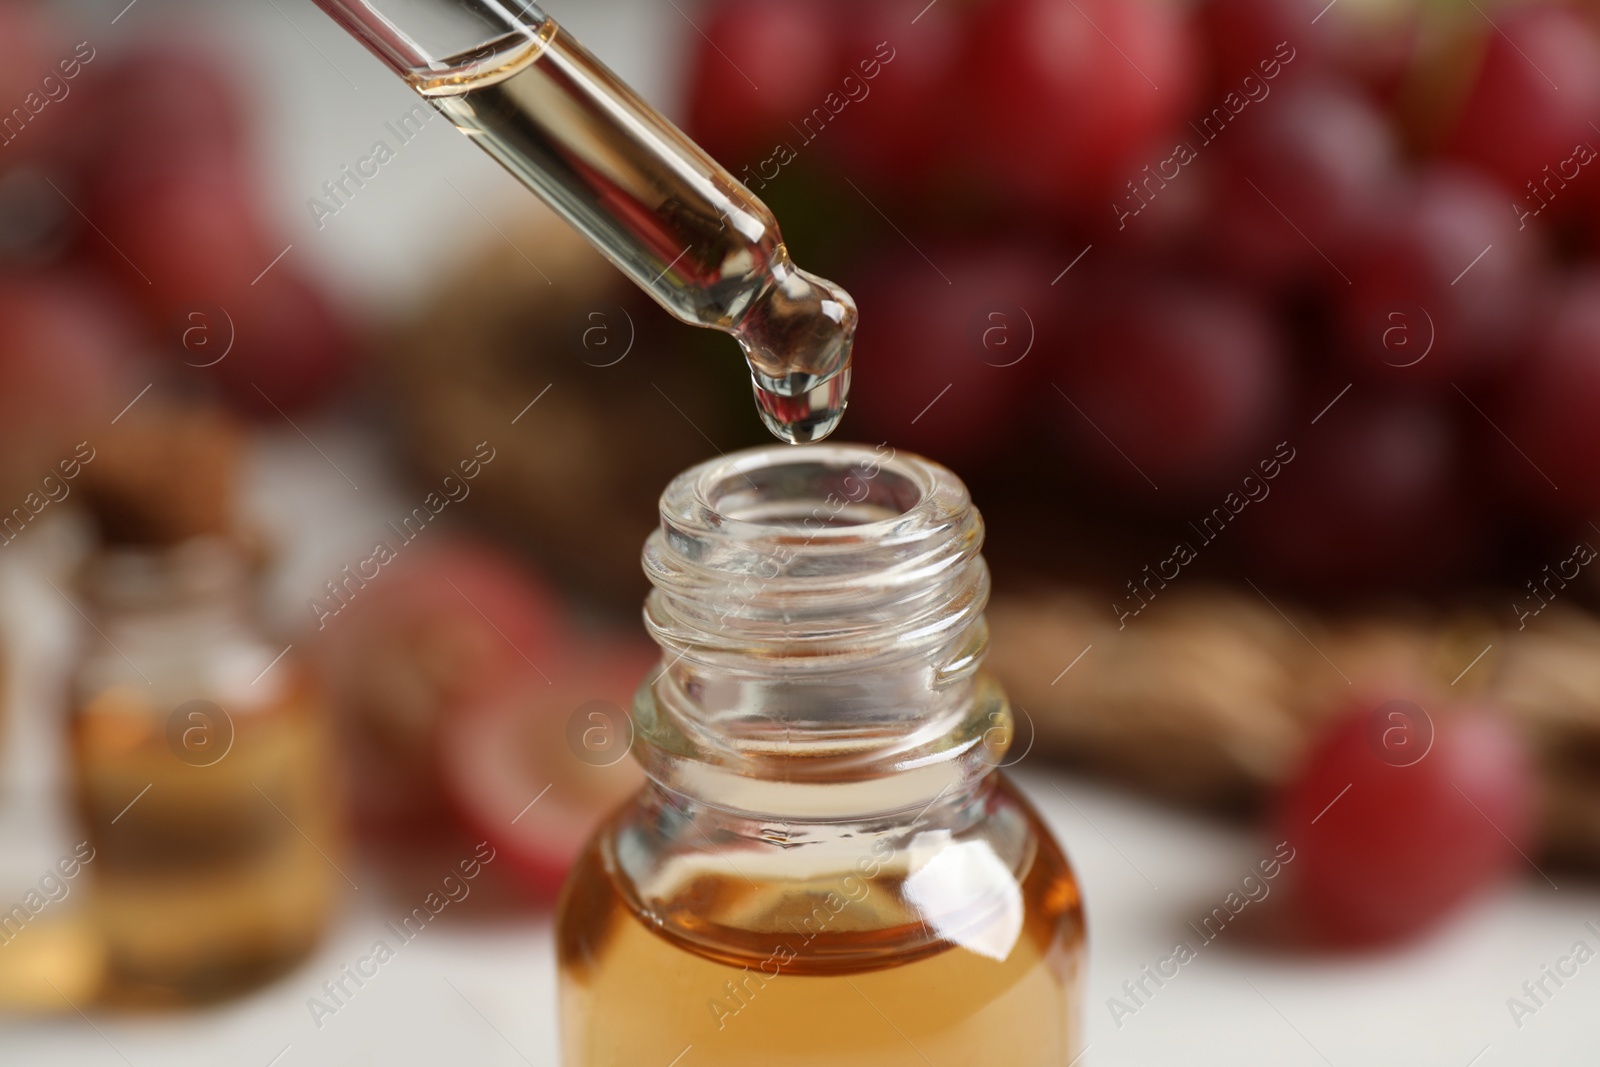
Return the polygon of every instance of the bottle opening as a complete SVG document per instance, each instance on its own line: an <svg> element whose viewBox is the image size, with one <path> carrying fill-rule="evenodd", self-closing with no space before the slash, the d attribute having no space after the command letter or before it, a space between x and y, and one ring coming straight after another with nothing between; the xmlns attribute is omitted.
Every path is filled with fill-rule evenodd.
<svg viewBox="0 0 1600 1067"><path fill-rule="evenodd" d="M901 518L917 507L924 498L926 488L910 475L891 468L882 468L858 458L851 463L804 461L780 463L729 474L708 488L706 503L712 511L730 520L789 531L801 531L818 528L859 526Z"/></svg>
<svg viewBox="0 0 1600 1067"><path fill-rule="evenodd" d="M918 456L896 452L892 447L827 443L800 449L773 447L751 449L709 461L680 475L661 497L662 520L671 531L731 550L738 544L794 547L797 542L887 546L900 543L908 536L934 536L971 505L964 487L949 471Z"/></svg>
<svg viewBox="0 0 1600 1067"><path fill-rule="evenodd" d="M949 470L918 456L881 446L826 443L799 449L774 445L721 456L682 473L669 484L660 501L661 526L646 546L644 565L653 583L672 598L742 612L793 614L794 604L773 597L841 595L859 612L864 595L896 599L918 588L956 580L953 570L978 557L983 525L963 485Z"/></svg>

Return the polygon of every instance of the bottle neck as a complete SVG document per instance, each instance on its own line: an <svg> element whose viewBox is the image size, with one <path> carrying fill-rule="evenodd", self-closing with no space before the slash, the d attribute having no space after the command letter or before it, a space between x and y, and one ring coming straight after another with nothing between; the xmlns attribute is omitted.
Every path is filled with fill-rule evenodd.
<svg viewBox="0 0 1600 1067"><path fill-rule="evenodd" d="M693 468L673 482L661 499L661 526L647 543L643 562L655 588L646 603L645 623L663 650L662 666L636 700L637 754L647 773L666 791L737 815L767 821L858 820L911 812L964 793L999 762L1010 736L1010 713L999 687L979 670L988 637L983 615L990 579L981 555L982 523L962 484L944 468L882 446L814 445L802 450L777 447L746 451Z"/></svg>
<svg viewBox="0 0 1600 1067"><path fill-rule="evenodd" d="M254 615L254 582L250 562L238 547L220 538L206 537L164 546L108 546L90 558L80 579L85 612L98 635L86 644L75 678L78 700L124 685L146 702L165 709L198 696L224 697L241 706L273 698L279 681L251 685L274 655L258 631Z"/></svg>
<svg viewBox="0 0 1600 1067"><path fill-rule="evenodd" d="M215 627L234 628L246 625L252 604L252 577L248 562L238 548L220 537L201 537L166 546L112 546L101 549L89 560L81 580L89 608L99 626L159 635L172 631L192 631L199 637Z"/></svg>

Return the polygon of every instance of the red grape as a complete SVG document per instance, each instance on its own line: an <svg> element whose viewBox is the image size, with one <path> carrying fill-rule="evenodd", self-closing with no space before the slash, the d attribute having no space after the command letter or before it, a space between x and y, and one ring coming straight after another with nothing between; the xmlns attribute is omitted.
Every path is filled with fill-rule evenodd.
<svg viewBox="0 0 1600 1067"><path fill-rule="evenodd" d="M1504 438L1485 422L1483 439L1504 484L1517 496L1534 502L1549 514L1586 519L1600 511L1600 380L1600 276L1590 270L1571 279L1548 300L1530 356L1504 377L1502 404L1480 394L1473 399L1499 417Z"/></svg>
<svg viewBox="0 0 1600 1067"><path fill-rule="evenodd" d="M971 247L929 246L936 268L911 251L893 256L863 270L863 282L850 288L871 315L863 316L858 330L850 416L857 435L888 440L960 467L992 457L1005 448L1017 426L1016 412L1049 345L1057 343L1053 309L1059 297L1050 287L1050 279L1061 267L1032 248L1012 244Z"/></svg>
<svg viewBox="0 0 1600 1067"><path fill-rule="evenodd" d="M1278 476L1270 498L1251 508L1239 523L1252 557L1294 580L1335 589L1371 583L1422 582L1455 565L1474 548L1473 524L1463 521L1456 479L1456 445L1443 412L1433 405L1393 400L1372 401L1359 394L1345 396L1294 438L1295 459Z"/></svg>
<svg viewBox="0 0 1600 1067"><path fill-rule="evenodd" d="M1199 6L1196 15L1202 41L1211 64L1215 86L1219 90L1237 89L1245 76L1260 76L1260 63L1272 59L1280 43L1287 43L1295 50L1294 67L1321 67L1325 49L1325 35L1310 28L1320 6L1319 0L1207 0Z"/></svg>
<svg viewBox="0 0 1600 1067"><path fill-rule="evenodd" d="M790 124L800 122L816 108L823 108L825 98L839 87L834 83L837 51L835 21L803 6L779 0L719 0L692 40L693 50L686 130L709 152L737 175L743 166L767 157L779 141L794 144L800 136Z"/></svg>
<svg viewBox="0 0 1600 1067"><path fill-rule="evenodd" d="M141 48L97 72L92 158L86 161L86 211L104 235L87 235L90 247L143 305L158 328L165 329L176 316L198 304L231 304L279 250L260 221L252 168L245 152L243 108L232 80L211 57L191 47L166 44Z"/></svg>
<svg viewBox="0 0 1600 1067"><path fill-rule="evenodd" d="M347 328L326 297L306 280L293 261L274 262L282 252L259 222L249 186L238 166L219 154L195 151L177 155L162 166L147 166L138 181L119 180L95 187L92 203L103 223L104 239L95 236L100 259L143 306L150 324L162 334L170 355L193 368L243 410L277 418L274 408L293 413L323 399L348 376L355 348Z"/></svg>
<svg viewBox="0 0 1600 1067"><path fill-rule="evenodd" d="M97 99L94 145L95 161L102 182L139 181L146 166L165 171L173 160L202 150L239 164L245 162L247 122L242 96L234 78L211 53L189 44L163 43L143 46L106 61L110 65L94 71L93 92Z"/></svg>
<svg viewBox="0 0 1600 1067"><path fill-rule="evenodd" d="M507 856L507 862L542 899L554 899L569 868L604 815L643 784L644 776L629 755L634 736L628 711L634 690L659 658L659 650L645 642L607 642L589 648L575 658L545 668L550 678L524 674L520 683L458 707L441 732L438 756L442 773L462 819Z"/></svg>
<svg viewBox="0 0 1600 1067"><path fill-rule="evenodd" d="M384 537L398 555L363 586L342 577L345 607L321 589L316 602L335 614L320 613L316 648L328 677L358 781L355 795L359 819L369 827L405 830L408 820L438 817L445 807L433 760L441 722L449 710L507 690L537 665L548 670L565 655L561 611L554 598L521 564L479 541L456 539L411 547L396 533Z"/></svg>
<svg viewBox="0 0 1600 1067"><path fill-rule="evenodd" d="M1545 166L1555 167L1572 155L1575 144L1597 140L1590 123L1600 112L1600 40L1582 16L1560 5L1540 4L1510 8L1494 13L1498 32L1485 31L1485 50L1476 77L1444 142L1446 153L1499 177L1518 199L1525 194L1528 182L1541 182Z"/></svg>
<svg viewBox="0 0 1600 1067"><path fill-rule="evenodd" d="M208 370L226 397L239 409L275 419L278 411L291 412L308 409L332 395L351 376L358 346L343 318L324 293L288 266L281 263L228 307L236 337L231 352ZM199 355L185 354L185 361L195 366L206 362Z"/></svg>
<svg viewBox="0 0 1600 1067"><path fill-rule="evenodd" d="M1059 358L1053 384L1066 396L1052 396L1055 423L1073 450L1109 480L1143 490L1152 482L1168 493L1202 489L1248 471L1277 417L1282 400L1280 340L1265 311L1241 294L1172 280L1115 274L1090 283L1079 301L1070 352Z"/></svg>
<svg viewBox="0 0 1600 1067"><path fill-rule="evenodd" d="M1464 383L1506 357L1526 327L1531 267L1530 245L1520 237L1502 190L1473 172L1453 167L1435 167L1419 174L1337 254L1352 284L1339 291L1351 365L1390 384L1423 384L1447 389L1450 382ZM1423 358L1420 350L1396 352L1381 342L1397 311L1415 320L1419 336L1432 336L1432 347Z"/></svg>
<svg viewBox="0 0 1600 1067"><path fill-rule="evenodd" d="M159 328L196 303L232 304L282 248L274 248L257 219L252 192L243 167L223 154L196 151L143 167L136 181L125 174L98 171L91 179L87 209L103 234L90 237L91 245L112 275L122 280Z"/></svg>
<svg viewBox="0 0 1600 1067"><path fill-rule="evenodd" d="M1308 754L1277 802L1273 829L1295 852L1284 866L1284 897L1305 932L1318 941L1340 945L1373 945L1420 933L1521 862L1517 847L1530 841L1534 781L1523 748L1506 721L1481 712L1447 709L1434 718L1413 702L1361 702L1336 719Z"/></svg>
<svg viewBox="0 0 1600 1067"><path fill-rule="evenodd" d="M1070 4L1049 0L995 0L984 8L969 35L962 69L970 87L970 113L962 133L963 151L986 180L998 183L1002 195L1019 195L1032 204L1056 211L1076 201L1110 195L1172 149L1160 139L1183 120L1192 102L1198 62L1189 29L1171 5L1147 0L1082 0ZM1084 204L1094 218L1100 210Z"/></svg>
<svg viewBox="0 0 1600 1067"><path fill-rule="evenodd" d="M1211 134L1221 142L1224 166L1214 217L1213 239L1221 254L1255 278L1276 283L1303 273L1339 280L1322 255L1337 252L1347 229L1370 214L1397 175L1397 153L1386 119L1360 94L1332 81L1295 82L1285 77L1286 84L1261 83L1270 89L1258 113L1243 112L1238 123Z"/></svg>
<svg viewBox="0 0 1600 1067"><path fill-rule="evenodd" d="M927 9L911 24L926 0L889 3L876 0L851 11L846 24L838 82L850 77L860 99L852 102L826 134L829 149L840 158L849 174L886 183L900 190L916 187L947 151L949 119L963 90L958 65L962 26L942 5ZM888 63L879 59L882 45L888 45ZM867 80L863 71L876 71L876 76Z"/></svg>
<svg viewBox="0 0 1600 1067"><path fill-rule="evenodd" d="M1294 68L1301 71L1338 72L1386 90L1404 73L1418 43L1420 18L1413 4L1362 5L1358 7L1319 0L1205 0L1196 15L1212 66L1216 91L1238 89L1245 76L1260 72L1260 65L1283 42L1295 49Z"/></svg>

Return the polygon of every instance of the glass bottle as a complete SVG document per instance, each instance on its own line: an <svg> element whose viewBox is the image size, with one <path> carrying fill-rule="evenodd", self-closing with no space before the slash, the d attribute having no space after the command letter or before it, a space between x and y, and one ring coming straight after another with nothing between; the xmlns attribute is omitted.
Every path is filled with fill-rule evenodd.
<svg viewBox="0 0 1600 1067"><path fill-rule="evenodd" d="M91 558L81 584L82 608L93 626L75 671L71 735L76 807L93 854L85 865L93 886L92 910L107 953L111 999L143 1003L200 1002L242 991L280 973L314 948L343 879L335 865L339 821L334 768L317 686L289 650L267 640L255 622L252 563L228 538L201 535L172 544L108 545Z"/></svg>
<svg viewBox="0 0 1600 1067"><path fill-rule="evenodd" d="M1010 709L998 685L982 670L989 576L981 555L982 523L963 485L945 468L886 448L827 445L755 449L710 461L675 478L662 497L660 526L647 543L643 561L654 586L644 614L664 660L636 696L634 753L651 781L601 828L568 878L557 919L564 1067L684 1063L695 1067L808 1065L1066 1067L1081 1041L1082 909L1075 875L1040 819L997 769L1012 735Z"/></svg>

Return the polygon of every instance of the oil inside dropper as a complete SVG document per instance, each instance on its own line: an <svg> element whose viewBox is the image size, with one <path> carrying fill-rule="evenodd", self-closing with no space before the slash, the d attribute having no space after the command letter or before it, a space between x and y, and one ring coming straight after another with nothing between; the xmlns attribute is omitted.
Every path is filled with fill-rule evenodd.
<svg viewBox="0 0 1600 1067"><path fill-rule="evenodd" d="M462 56L410 73L409 82L456 126L536 193L674 316L688 323L727 332L737 338L749 365L758 411L769 430L789 444L821 440L838 425L847 402L856 311L851 297L835 284L797 268L790 260L775 219L763 203L548 18L531 34L510 34Z"/></svg>

